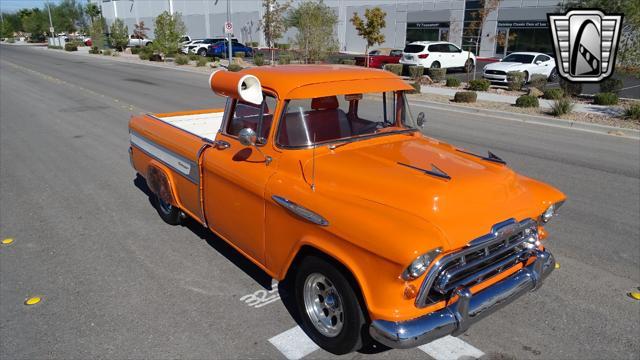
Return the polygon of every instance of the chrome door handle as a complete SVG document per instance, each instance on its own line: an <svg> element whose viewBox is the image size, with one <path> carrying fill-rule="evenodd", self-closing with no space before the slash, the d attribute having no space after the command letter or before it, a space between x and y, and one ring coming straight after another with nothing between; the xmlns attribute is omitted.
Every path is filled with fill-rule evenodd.
<svg viewBox="0 0 640 360"><path fill-rule="evenodd" d="M223 150L228 148L231 146L229 142L222 140L217 140L214 142L214 146L216 149Z"/></svg>

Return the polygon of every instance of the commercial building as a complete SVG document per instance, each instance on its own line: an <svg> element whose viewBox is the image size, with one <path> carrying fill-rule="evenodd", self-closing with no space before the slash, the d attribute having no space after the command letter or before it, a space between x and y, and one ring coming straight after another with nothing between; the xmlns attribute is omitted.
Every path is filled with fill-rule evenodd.
<svg viewBox="0 0 640 360"><path fill-rule="evenodd" d="M475 17L483 2L479 0L385 0L375 1L353 0L324 0L325 4L335 10L339 20L335 32L340 44L341 51L354 52L364 52L365 44L349 21L354 12L363 15L366 8L378 6L387 13L385 33L386 42L379 47L402 48L407 42L421 40L447 40L471 49L482 57L501 57L513 51L537 51L550 53L552 48L547 21L547 13L558 12L558 0L502 0L498 8L488 15L481 33L480 45L476 45L477 35L479 31ZM224 35L224 24L226 20L227 0L91 0L102 6L104 16L109 24L116 18L121 18L132 32L134 23L141 21L150 29L148 33L153 35L153 18L164 11L181 13L189 34L193 39ZM259 26L263 11L261 0L230 0L230 16L234 29L234 36L244 42L257 42L263 47L264 38ZM280 42L287 43L293 38L296 30L290 29ZM292 5L296 6L302 0L294 0Z"/></svg>

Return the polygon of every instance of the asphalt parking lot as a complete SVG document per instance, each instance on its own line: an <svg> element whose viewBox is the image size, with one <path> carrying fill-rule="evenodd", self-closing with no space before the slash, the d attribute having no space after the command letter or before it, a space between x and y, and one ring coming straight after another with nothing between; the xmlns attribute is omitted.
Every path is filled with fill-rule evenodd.
<svg viewBox="0 0 640 360"><path fill-rule="evenodd" d="M0 359L68 358L239 358L335 358L306 340L291 314L286 285L272 288L271 279L225 243L195 223L173 227L164 223L149 203L146 190L129 165L127 121L132 114L218 107L223 101L212 93L203 74L116 62L102 57L77 57L61 52L1 45L0 54L0 238L14 238L11 245L0 245ZM444 359L448 350L455 354L494 359L637 359L640 352L640 302L625 295L640 286L640 144L638 140L504 120L477 112L464 112L426 104L413 104L427 115L427 135L476 151L492 150L523 174L548 182L567 193L569 199L558 218L549 224L549 247L561 265L538 292L529 294L477 324L458 340L419 349L383 351L375 348L341 357L352 359ZM43 302L29 307L22 305L26 297L38 295Z"/></svg>

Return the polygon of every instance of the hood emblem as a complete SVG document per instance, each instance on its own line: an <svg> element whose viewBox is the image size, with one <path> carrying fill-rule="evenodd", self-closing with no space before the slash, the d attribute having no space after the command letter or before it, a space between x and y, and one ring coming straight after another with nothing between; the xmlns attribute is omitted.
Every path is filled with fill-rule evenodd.
<svg viewBox="0 0 640 360"><path fill-rule="evenodd" d="M403 163L399 162L398 163L399 165L407 167L416 170L420 171L428 175L434 176L443 179L447 180L451 180L451 177L446 173L442 170L433 164L431 164L432 168L429 170L418 167Z"/></svg>

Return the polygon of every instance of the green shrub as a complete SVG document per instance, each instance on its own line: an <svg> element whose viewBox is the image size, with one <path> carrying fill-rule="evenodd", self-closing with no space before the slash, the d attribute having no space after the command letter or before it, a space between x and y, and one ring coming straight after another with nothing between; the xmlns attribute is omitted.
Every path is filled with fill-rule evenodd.
<svg viewBox="0 0 640 360"><path fill-rule="evenodd" d="M507 85L509 90L514 91L521 90L525 83L524 74L525 73L517 71L507 72Z"/></svg>
<svg viewBox="0 0 640 360"><path fill-rule="evenodd" d="M240 65L236 64L230 64L227 69L229 71L233 72L237 72L243 69L242 68Z"/></svg>
<svg viewBox="0 0 640 360"><path fill-rule="evenodd" d="M530 87L534 87L542 91L544 91L548 81L547 76L540 74L533 74L530 79Z"/></svg>
<svg viewBox="0 0 640 360"><path fill-rule="evenodd" d="M623 88L623 84L622 80L614 78L609 78L602 81L599 86L600 88L600 92L603 93L617 93Z"/></svg>
<svg viewBox="0 0 640 360"><path fill-rule="evenodd" d="M559 80L560 87L564 92L566 96L576 96L581 94L582 92L582 84L568 81L562 78Z"/></svg>
<svg viewBox="0 0 640 360"><path fill-rule="evenodd" d="M461 83L462 82L458 79L453 77L447 77L446 80L446 86L449 87L459 87Z"/></svg>
<svg viewBox="0 0 640 360"><path fill-rule="evenodd" d="M421 93L421 85L418 79L417 81L415 81L410 84L413 88L413 91L409 92L414 94L417 93Z"/></svg>
<svg viewBox="0 0 640 360"><path fill-rule="evenodd" d="M93 46L89 51L90 54L99 54L101 53L100 49L97 46Z"/></svg>
<svg viewBox="0 0 640 360"><path fill-rule="evenodd" d="M256 53L254 56L253 61L256 66L263 66L265 62L264 59L264 55L261 53Z"/></svg>
<svg viewBox="0 0 640 360"><path fill-rule="evenodd" d="M132 55L136 55L139 54L141 48L137 47L132 47L134 48L130 48L130 50Z"/></svg>
<svg viewBox="0 0 640 360"><path fill-rule="evenodd" d="M491 83L489 80L483 79L479 79L475 80L470 80L469 83L469 89L475 91L487 91L490 87Z"/></svg>
<svg viewBox="0 0 640 360"><path fill-rule="evenodd" d="M291 62L291 56L289 53L283 52L279 54L278 63L279 64L283 65L286 64L290 64Z"/></svg>
<svg viewBox="0 0 640 360"><path fill-rule="evenodd" d="M421 79L424 73L424 67L420 66L409 66L409 74L411 79Z"/></svg>
<svg viewBox="0 0 640 360"><path fill-rule="evenodd" d="M200 58L200 55L192 53L189 54L185 56L187 56L189 60L196 61Z"/></svg>
<svg viewBox="0 0 640 360"><path fill-rule="evenodd" d="M522 95L516 99L515 106L518 107L528 108L529 107L539 107L539 103L538 98L532 95Z"/></svg>
<svg viewBox="0 0 640 360"><path fill-rule="evenodd" d="M428 70L428 74L431 79L435 82L438 82L444 80L446 75L447 69L445 68L429 68Z"/></svg>
<svg viewBox="0 0 640 360"><path fill-rule="evenodd" d="M615 93L607 92L602 92L604 93L599 93L594 96L594 104L601 105L616 105L618 102L618 97Z"/></svg>
<svg viewBox="0 0 640 360"><path fill-rule="evenodd" d="M112 54L112 50L110 49L104 49L102 52L103 55L107 56L111 56Z"/></svg>
<svg viewBox="0 0 640 360"><path fill-rule="evenodd" d="M395 75L402 76L403 66L402 64L385 64L383 68L385 70L394 73Z"/></svg>
<svg viewBox="0 0 640 360"><path fill-rule="evenodd" d="M635 120L640 120L640 102L635 102L625 108L624 113L625 117Z"/></svg>
<svg viewBox="0 0 640 360"><path fill-rule="evenodd" d="M552 112L551 110L552 115L557 116L558 116L570 113L573 109L574 105L568 98L564 97L557 100L555 100L552 106Z"/></svg>
<svg viewBox="0 0 640 360"><path fill-rule="evenodd" d="M546 89L544 92L543 98L546 99L552 100L556 100L561 98L564 97L564 91L560 88L552 88L550 89Z"/></svg>
<svg viewBox="0 0 640 360"><path fill-rule="evenodd" d="M245 52L236 52L235 55L235 57L242 59L245 58L246 55Z"/></svg>
<svg viewBox="0 0 640 360"><path fill-rule="evenodd" d="M205 66L208 62L210 60L206 57L199 57L196 61L196 67L201 67Z"/></svg>
<svg viewBox="0 0 640 360"><path fill-rule="evenodd" d="M355 59L342 59L341 63L345 65L355 65L356 62Z"/></svg>
<svg viewBox="0 0 640 360"><path fill-rule="evenodd" d="M7 43L15 43L15 38L8 38L7 41Z"/></svg>
<svg viewBox="0 0 640 360"><path fill-rule="evenodd" d="M177 65L184 65L188 64L190 59L189 58L187 55L179 54L175 56L174 61Z"/></svg>
<svg viewBox="0 0 640 360"><path fill-rule="evenodd" d="M477 98L477 93L473 91L463 91L461 92L457 92L455 93L453 101L455 102L466 103L471 103L476 102Z"/></svg>

